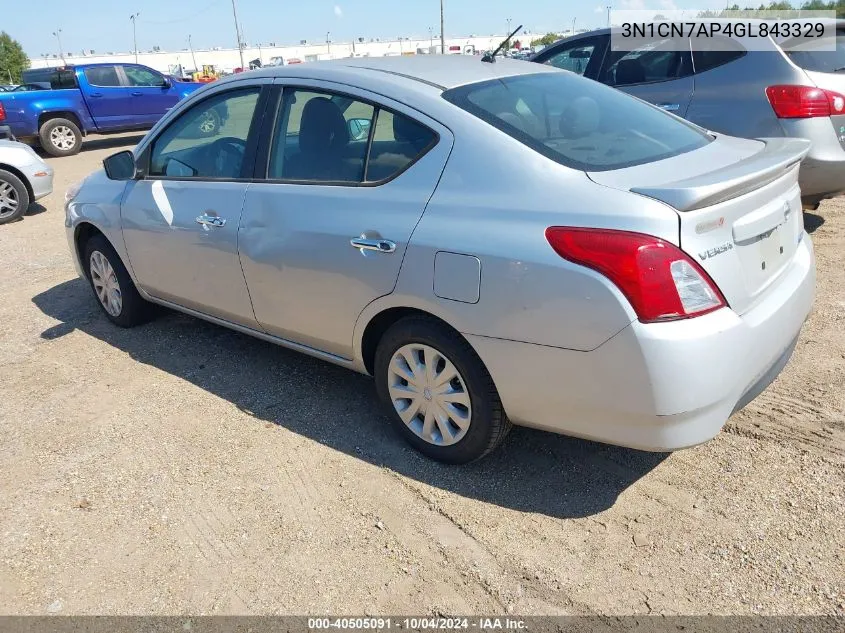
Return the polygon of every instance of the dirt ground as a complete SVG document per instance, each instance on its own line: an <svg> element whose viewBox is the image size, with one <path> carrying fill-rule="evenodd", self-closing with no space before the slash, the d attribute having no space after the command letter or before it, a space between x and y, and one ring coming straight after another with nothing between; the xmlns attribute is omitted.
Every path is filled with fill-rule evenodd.
<svg viewBox="0 0 845 633"><path fill-rule="evenodd" d="M648 454L518 428L492 457L468 467L445 467L420 458L388 429L369 379L186 316L170 314L136 330L118 330L100 314L87 284L75 277L65 238L62 207L65 188L99 166L100 159L140 137L90 140L80 156L50 160L56 171L56 191L21 222L0 227L0 474L0 614L508 614L845 614L845 235L845 200L827 202L805 221L816 246L819 279L817 303L790 364L774 384L707 445L673 454Z"/></svg>

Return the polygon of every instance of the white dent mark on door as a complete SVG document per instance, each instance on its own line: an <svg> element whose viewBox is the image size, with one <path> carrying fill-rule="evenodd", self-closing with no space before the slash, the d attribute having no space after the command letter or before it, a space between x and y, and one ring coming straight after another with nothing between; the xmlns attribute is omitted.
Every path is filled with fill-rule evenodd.
<svg viewBox="0 0 845 633"><path fill-rule="evenodd" d="M151 189L152 195L158 209L162 216L169 226L172 226L174 217L173 211L164 188L164 183L160 179L153 182Z"/></svg>

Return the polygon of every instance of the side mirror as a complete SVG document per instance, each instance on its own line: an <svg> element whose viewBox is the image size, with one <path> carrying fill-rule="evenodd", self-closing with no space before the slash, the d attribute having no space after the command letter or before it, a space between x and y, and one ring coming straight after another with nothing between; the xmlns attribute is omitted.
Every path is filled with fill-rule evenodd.
<svg viewBox="0 0 845 633"><path fill-rule="evenodd" d="M121 181L126 181L133 180L140 178L141 174L135 162L134 154L129 149L110 156L103 160L103 165L108 178L112 180Z"/></svg>
<svg viewBox="0 0 845 633"><path fill-rule="evenodd" d="M367 139L369 135L371 124L371 119L355 118L348 121L348 127L351 140L358 141Z"/></svg>
<svg viewBox="0 0 845 633"><path fill-rule="evenodd" d="M167 77L163 77L161 87L164 89L169 89L172 87L172 83L171 79Z"/></svg>

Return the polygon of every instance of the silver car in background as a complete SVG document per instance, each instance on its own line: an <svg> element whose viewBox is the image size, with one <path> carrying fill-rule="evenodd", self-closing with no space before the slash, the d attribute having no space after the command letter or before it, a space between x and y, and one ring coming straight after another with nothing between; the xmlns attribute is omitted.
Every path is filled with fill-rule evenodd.
<svg viewBox="0 0 845 633"><path fill-rule="evenodd" d="M622 40L611 37L611 29L603 29L563 39L534 56L532 61L571 71L614 87L654 104L709 130L745 138L775 137L806 138L813 142L801 169L800 180L804 207L815 208L821 200L845 193L845 21L837 21L833 30L835 37L783 40L718 36L682 40L661 37L645 41L636 50L623 50Z"/></svg>
<svg viewBox="0 0 845 633"><path fill-rule="evenodd" d="M11 222L23 217L31 203L50 194L53 188L53 169L27 145L19 142L0 139L0 224Z"/></svg>
<svg viewBox="0 0 845 633"><path fill-rule="evenodd" d="M744 140L710 133L615 90L547 66L507 60L489 63L463 56L368 58L272 68L234 76L207 86L176 106L133 151L115 155L67 195L66 224L70 250L108 319L126 328L149 319L151 302L173 308L372 376L397 430L416 448L435 459L458 464L484 456L501 442L512 423L649 450L674 450L695 445L716 436L728 417L763 390L786 365L813 300L815 268L812 244L804 230L797 177L810 143L797 139ZM206 111L224 104L231 115L213 138L194 133Z"/></svg>

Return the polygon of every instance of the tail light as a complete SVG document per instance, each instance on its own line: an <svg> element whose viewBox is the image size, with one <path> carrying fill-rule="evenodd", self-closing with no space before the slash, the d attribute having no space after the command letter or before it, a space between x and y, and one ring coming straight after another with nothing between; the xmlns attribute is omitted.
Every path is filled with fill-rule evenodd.
<svg viewBox="0 0 845 633"><path fill-rule="evenodd" d="M791 85L777 85L766 88L766 95L775 113L778 118L804 118L827 117L832 115L845 114L845 96L835 92L809 86Z"/></svg>
<svg viewBox="0 0 845 633"><path fill-rule="evenodd" d="M549 244L564 259L592 269L604 275L618 287L632 305L640 321L649 322L683 319L702 315L727 305L723 296L707 274L693 259L673 245L656 237L625 231L563 227L548 227L545 233Z"/></svg>
<svg viewBox="0 0 845 633"><path fill-rule="evenodd" d="M0 121L4 121L6 118L6 114L5 109L2 103L0 103Z"/></svg>

